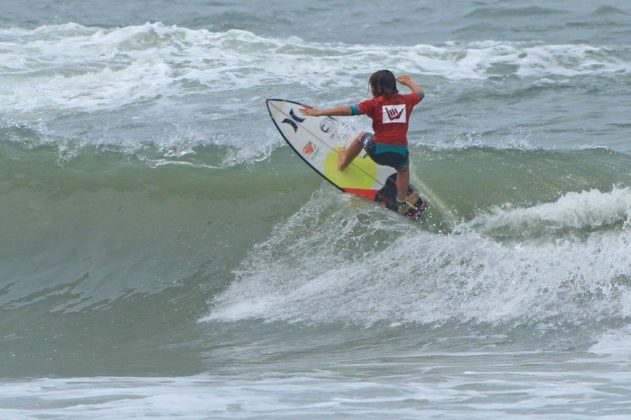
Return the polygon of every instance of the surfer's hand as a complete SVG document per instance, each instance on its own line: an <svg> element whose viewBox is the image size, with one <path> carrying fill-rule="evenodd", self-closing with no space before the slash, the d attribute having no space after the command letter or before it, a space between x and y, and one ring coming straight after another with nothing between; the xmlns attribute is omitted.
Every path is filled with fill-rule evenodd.
<svg viewBox="0 0 631 420"><path fill-rule="evenodd" d="M412 80L410 76L408 75L401 75L403 76L399 76L396 80L400 83L404 85L409 86L412 82Z"/></svg>
<svg viewBox="0 0 631 420"><path fill-rule="evenodd" d="M319 112L317 109L313 108L308 108L304 107L306 108L300 108L299 110L303 115L310 116L319 116Z"/></svg>
<svg viewBox="0 0 631 420"><path fill-rule="evenodd" d="M414 92L419 94L421 100L423 99L425 95L425 91L413 81L409 75L400 75L396 80L400 83L404 85Z"/></svg>

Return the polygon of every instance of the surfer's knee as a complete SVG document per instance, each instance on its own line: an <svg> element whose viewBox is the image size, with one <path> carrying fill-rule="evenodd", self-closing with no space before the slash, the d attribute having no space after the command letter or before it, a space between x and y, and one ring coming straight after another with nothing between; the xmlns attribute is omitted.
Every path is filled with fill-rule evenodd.
<svg viewBox="0 0 631 420"><path fill-rule="evenodd" d="M398 174L408 174L409 172L409 162L410 161L406 160L402 162L395 168Z"/></svg>
<svg viewBox="0 0 631 420"><path fill-rule="evenodd" d="M353 147L357 147L358 145L362 143L363 135L365 134L364 132L360 132L351 142L348 146L349 148Z"/></svg>

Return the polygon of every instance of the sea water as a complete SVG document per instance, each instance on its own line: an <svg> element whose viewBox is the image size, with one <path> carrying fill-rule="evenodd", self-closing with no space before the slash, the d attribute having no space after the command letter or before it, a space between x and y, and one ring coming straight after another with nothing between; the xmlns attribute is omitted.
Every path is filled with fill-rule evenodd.
<svg viewBox="0 0 631 420"><path fill-rule="evenodd" d="M0 1L0 418L127 418L132 417L237 418L582 418L631 416L631 7L626 1L493 2L322 1L174 2L163 0L99 2ZM430 215L416 224L362 200L341 194L294 156L271 123L264 99L281 97L320 107L354 104L369 97L368 76L382 67L411 75L428 93L412 116L409 135L413 182L429 192ZM344 119L355 130L371 129L366 116Z"/></svg>

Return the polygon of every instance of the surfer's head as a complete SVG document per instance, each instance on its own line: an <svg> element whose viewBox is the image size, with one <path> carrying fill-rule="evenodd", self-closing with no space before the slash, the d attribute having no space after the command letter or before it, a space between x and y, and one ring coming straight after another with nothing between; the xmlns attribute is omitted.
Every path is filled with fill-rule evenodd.
<svg viewBox="0 0 631 420"><path fill-rule="evenodd" d="M381 70L374 73L370 76L369 83L373 96L389 96L398 93L396 83L396 79L394 75L391 71L387 70Z"/></svg>

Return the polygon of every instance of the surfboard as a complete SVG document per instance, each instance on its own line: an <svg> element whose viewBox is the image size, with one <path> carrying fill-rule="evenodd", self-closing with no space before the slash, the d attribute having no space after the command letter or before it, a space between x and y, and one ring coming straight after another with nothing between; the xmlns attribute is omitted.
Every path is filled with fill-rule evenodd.
<svg viewBox="0 0 631 420"><path fill-rule="evenodd" d="M293 150L308 166L341 191L378 203L384 207L397 212L396 195L396 172L393 168L377 164L368 156L357 156L343 172L337 169L337 153L357 135L349 126L332 117L315 117L302 115L298 109L309 106L294 101L279 99L267 99L266 104L271 118L283 138ZM407 199L408 207L403 215L413 220L419 220L427 206L410 183Z"/></svg>

